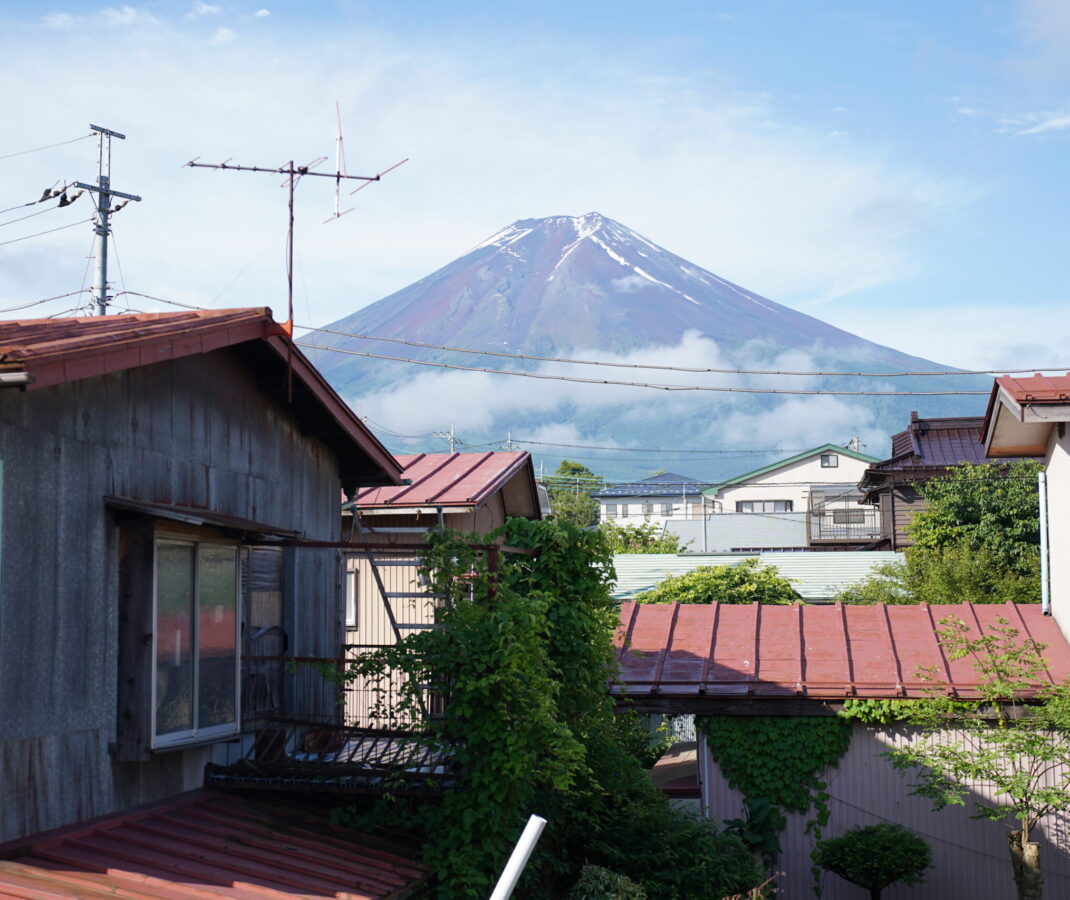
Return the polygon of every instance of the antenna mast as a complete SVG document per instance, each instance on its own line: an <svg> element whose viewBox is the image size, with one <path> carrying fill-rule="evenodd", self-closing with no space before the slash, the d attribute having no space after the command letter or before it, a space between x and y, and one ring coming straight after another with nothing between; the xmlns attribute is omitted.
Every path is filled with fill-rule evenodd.
<svg viewBox="0 0 1070 900"><path fill-rule="evenodd" d="M94 232L99 237L96 265L95 283L93 290L97 306L97 315L106 315L111 298L108 292L108 239L110 235L109 216L130 201L140 202L142 197L113 190L110 185L111 138L125 139L125 135L109 129L90 124L91 130L98 133L98 185L75 182L74 187L97 194L97 212ZM126 202L115 208L111 207L113 197L123 198Z"/></svg>

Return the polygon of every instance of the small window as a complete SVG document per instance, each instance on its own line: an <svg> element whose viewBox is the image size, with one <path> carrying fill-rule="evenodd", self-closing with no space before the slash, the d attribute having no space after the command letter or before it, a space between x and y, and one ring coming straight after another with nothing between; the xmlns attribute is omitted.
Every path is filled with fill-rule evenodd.
<svg viewBox="0 0 1070 900"><path fill-rule="evenodd" d="M642 505L642 511L643 515L648 516L652 515L654 510L654 503L644 502Z"/></svg>
<svg viewBox="0 0 1070 900"><path fill-rule="evenodd" d="M736 513L780 513L793 511L793 501L789 500L766 500L762 501L736 501Z"/></svg>
<svg viewBox="0 0 1070 900"><path fill-rule="evenodd" d="M832 511L833 523L839 525L858 525L865 524L865 510L859 509L838 509Z"/></svg>
<svg viewBox="0 0 1070 900"><path fill-rule="evenodd" d="M161 539L157 543L155 607L154 611L153 746L159 747L238 732L238 693L240 656L238 652L239 614L239 570L237 546Z"/></svg>
<svg viewBox="0 0 1070 900"><path fill-rule="evenodd" d="M359 606L358 600L359 596L359 571L351 561L351 567L345 574L345 619L347 628L359 628L358 612Z"/></svg>
<svg viewBox="0 0 1070 900"><path fill-rule="evenodd" d="M606 504L604 507L605 513L605 517L608 519L612 519L617 517L617 504Z"/></svg>
<svg viewBox="0 0 1070 900"><path fill-rule="evenodd" d="M628 517L629 513L629 507L627 503L621 503L620 506L620 517L624 518Z"/></svg>
<svg viewBox="0 0 1070 900"><path fill-rule="evenodd" d="M821 468L834 468L838 467L838 460L839 458L837 454L821 454Z"/></svg>
<svg viewBox="0 0 1070 900"><path fill-rule="evenodd" d="M672 516L673 512L673 505L670 503L666 503L661 505L661 515L664 517L668 517Z"/></svg>

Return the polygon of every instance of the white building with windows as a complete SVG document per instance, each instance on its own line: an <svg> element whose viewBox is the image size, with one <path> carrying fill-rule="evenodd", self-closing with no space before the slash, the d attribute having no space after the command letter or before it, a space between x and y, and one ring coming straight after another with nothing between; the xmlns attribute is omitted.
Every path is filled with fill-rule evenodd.
<svg viewBox="0 0 1070 900"><path fill-rule="evenodd" d="M617 521L623 524L652 524L660 526L671 520L702 519L704 509L704 490L710 487L710 482L701 482L693 478L675 473L663 473L635 482L616 485L591 493L591 497L598 501L600 509L600 521Z"/></svg>
<svg viewBox="0 0 1070 900"><path fill-rule="evenodd" d="M861 497L856 485L874 458L855 449L834 444L825 444L709 487L704 493L707 515L714 516L727 514L756 515L805 524L807 543L854 543L877 539L881 533L875 511L859 504Z"/></svg>

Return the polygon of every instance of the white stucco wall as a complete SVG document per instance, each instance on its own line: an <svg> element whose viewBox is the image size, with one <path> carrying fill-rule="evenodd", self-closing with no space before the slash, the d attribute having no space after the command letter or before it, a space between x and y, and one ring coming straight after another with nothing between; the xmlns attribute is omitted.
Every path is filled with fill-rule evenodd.
<svg viewBox="0 0 1070 900"><path fill-rule="evenodd" d="M1052 428L1047 453L1049 570L1051 596L1051 610L1064 635L1070 641L1070 425L1066 425L1062 438L1058 434L1058 426Z"/></svg>
<svg viewBox="0 0 1070 900"><path fill-rule="evenodd" d="M690 492L686 504L679 493L672 495L603 499L599 499L600 521L612 521L630 525L649 524L661 527L669 520L681 520L702 518L703 497ZM662 505L672 505L672 512L670 516L663 515ZM647 515L643 512L644 504L653 504L653 512ZM616 515L607 514L607 507L615 506ZM627 504L627 515L621 516L622 507Z"/></svg>

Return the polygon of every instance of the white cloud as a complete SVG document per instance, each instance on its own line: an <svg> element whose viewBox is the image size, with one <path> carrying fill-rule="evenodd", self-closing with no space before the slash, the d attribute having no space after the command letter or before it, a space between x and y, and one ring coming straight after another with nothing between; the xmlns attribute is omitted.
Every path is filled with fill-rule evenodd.
<svg viewBox="0 0 1070 900"><path fill-rule="evenodd" d="M152 25L158 24L158 20L151 14L143 10L125 5L117 8L105 8L100 11L100 16L106 24L114 26Z"/></svg>
<svg viewBox="0 0 1070 900"><path fill-rule="evenodd" d="M211 43L216 44L227 44L233 41L235 37L235 33L230 29L222 27L215 31L211 39Z"/></svg>
<svg viewBox="0 0 1070 900"><path fill-rule="evenodd" d="M45 15L42 20L42 24L47 28L57 30L64 30L75 26L78 21L77 17L65 12L58 12Z"/></svg>
<svg viewBox="0 0 1070 900"><path fill-rule="evenodd" d="M1070 115L1063 113L1056 114L1034 114L1034 117L1038 117L1043 120L1032 126L1016 132L1017 135L1022 136L1041 134L1056 131L1062 131L1070 128Z"/></svg>
<svg viewBox="0 0 1070 900"><path fill-rule="evenodd" d="M218 15L221 11L221 7L207 3L202 0L195 0L191 10L186 14L186 18L190 20L195 20L207 16Z"/></svg>
<svg viewBox="0 0 1070 900"><path fill-rule="evenodd" d="M270 10L262 8L256 11L253 15L254 18L263 18L267 17L271 15Z"/></svg>

